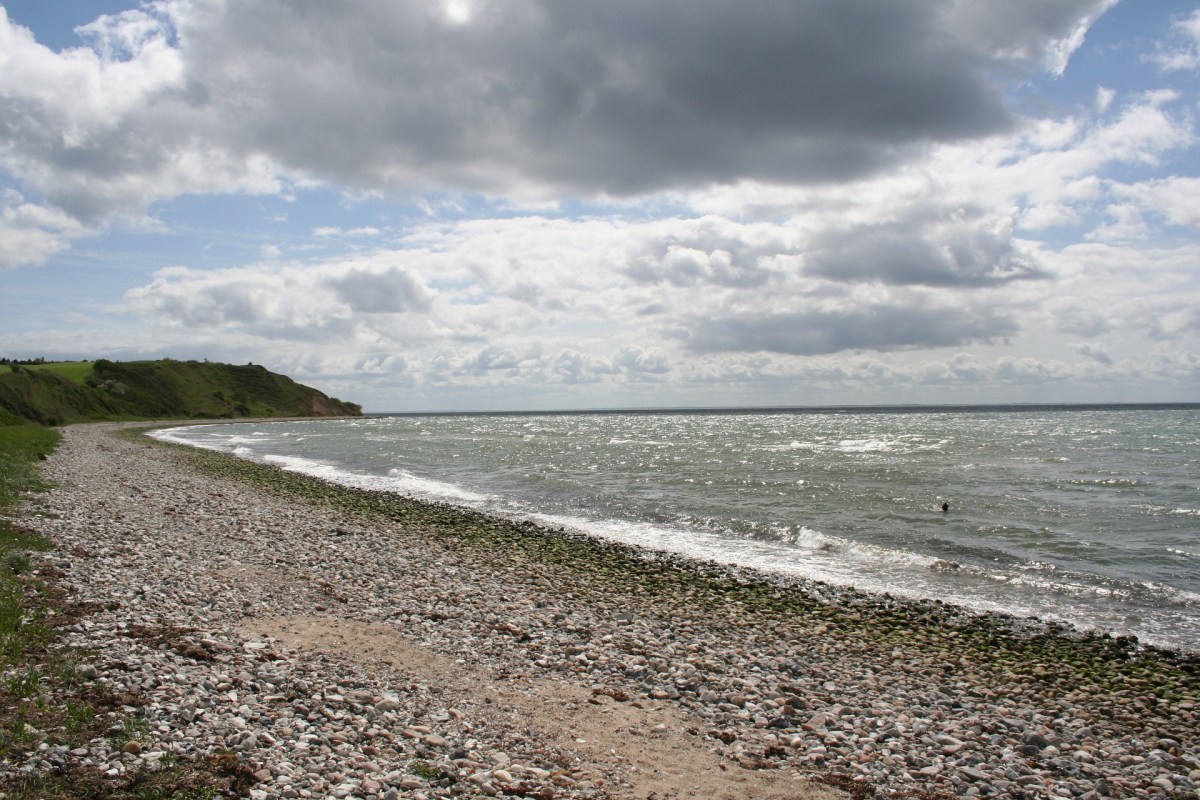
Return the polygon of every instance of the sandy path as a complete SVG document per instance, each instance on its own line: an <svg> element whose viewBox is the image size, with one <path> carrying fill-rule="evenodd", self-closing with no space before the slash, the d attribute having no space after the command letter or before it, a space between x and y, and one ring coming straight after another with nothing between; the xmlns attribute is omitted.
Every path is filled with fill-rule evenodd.
<svg viewBox="0 0 1200 800"><path fill-rule="evenodd" d="M354 659L373 672L390 672L404 680L425 684L455 707L471 708L466 720L488 717L505 727L523 727L543 742L572 753L586 763L619 763L627 796L650 799L687 798L718 800L833 800L848 796L832 788L797 779L783 770L746 770L717 755L699 734L697 724L669 703L598 694L583 686L527 674L499 675L438 654L413 642L389 626L320 616L267 617L246 621L241 628L248 637L271 637L300 651L321 652Z"/></svg>

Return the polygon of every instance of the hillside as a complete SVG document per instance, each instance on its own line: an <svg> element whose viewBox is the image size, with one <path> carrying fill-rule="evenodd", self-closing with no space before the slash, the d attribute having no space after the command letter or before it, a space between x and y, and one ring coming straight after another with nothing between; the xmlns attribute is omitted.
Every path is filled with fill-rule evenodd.
<svg viewBox="0 0 1200 800"><path fill-rule="evenodd" d="M100 360L90 364L77 362L70 365L0 366L0 422L24 420L50 425L99 420L134 419L207 419L309 416L361 416L361 406L336 399L259 366L171 360L127 362Z"/></svg>

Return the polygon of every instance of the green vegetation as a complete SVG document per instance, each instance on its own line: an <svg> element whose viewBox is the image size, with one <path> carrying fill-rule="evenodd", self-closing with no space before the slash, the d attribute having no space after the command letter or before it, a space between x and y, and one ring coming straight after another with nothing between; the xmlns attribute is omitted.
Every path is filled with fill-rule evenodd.
<svg viewBox="0 0 1200 800"><path fill-rule="evenodd" d="M40 456L53 451L59 437L56 431L32 426L0 424L0 761L16 766L33 754L55 748L92 747L97 740L116 750L147 735L148 721L125 710L146 703L142 698L127 693L117 694L105 685L87 680L79 668L89 654L72 652L57 645L59 626L74 624L90 610L87 604L71 602L64 592L39 576L34 553L52 549L50 541L23 527L13 518L21 493L47 488L35 469ZM114 778L97 769L76 768L55 770L40 776L11 777L0 781L0 797L16 800L44 800L52 798L95 798L141 800L176 798L195 800L245 794L255 780L248 767L233 755L226 755L196 762L165 759L158 769L142 768ZM155 637L157 632L135 634Z"/></svg>
<svg viewBox="0 0 1200 800"><path fill-rule="evenodd" d="M93 371L93 361L74 361L72 362L47 362L17 366L18 370L22 368L55 373L78 385L86 385L86 381ZM0 373L13 371L12 364L0 365Z"/></svg>
<svg viewBox="0 0 1200 800"><path fill-rule="evenodd" d="M28 426L10 425L0 426L0 514L4 514L16 506L21 492L45 489L35 466L41 457L53 451L59 440L59 435L56 431ZM0 519L0 530L5 524Z"/></svg>
<svg viewBox="0 0 1200 800"><path fill-rule="evenodd" d="M207 362L165 360L133 362L115 362L102 359L94 362L72 362L21 364L9 362L0 367L0 424L13 424L22 420L48 426L99 420L163 419L223 419L243 417L360 416L361 407L344 402L255 365L242 366Z"/></svg>

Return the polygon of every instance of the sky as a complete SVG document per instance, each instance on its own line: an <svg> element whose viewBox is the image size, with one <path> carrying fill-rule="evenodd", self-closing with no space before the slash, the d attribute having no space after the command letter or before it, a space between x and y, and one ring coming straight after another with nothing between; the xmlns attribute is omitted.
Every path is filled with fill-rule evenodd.
<svg viewBox="0 0 1200 800"><path fill-rule="evenodd" d="M174 358L260 364L373 412L806 405L1200 401L1200 1L1163 0L374 0L0 0L0 357L61 360Z"/></svg>

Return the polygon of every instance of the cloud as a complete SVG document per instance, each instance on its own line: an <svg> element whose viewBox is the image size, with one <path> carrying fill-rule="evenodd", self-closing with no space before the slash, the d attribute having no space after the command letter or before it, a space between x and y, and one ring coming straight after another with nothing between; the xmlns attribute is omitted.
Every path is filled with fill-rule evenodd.
<svg viewBox="0 0 1200 800"><path fill-rule="evenodd" d="M1106 210L1110 221L1088 233L1087 238L1091 240L1116 242L1137 240L1146 238L1149 229L1138 207L1129 203L1110 203Z"/></svg>
<svg viewBox="0 0 1200 800"><path fill-rule="evenodd" d="M988 47L996 58L1041 62L1056 75L1062 73L1070 56L1082 43L1088 28L1104 11L1116 4L1117 0L1104 0L1100 2L1040 3L1035 0L1017 0L1013 2L973 3L952 3L947 12L955 27L980 45Z"/></svg>
<svg viewBox="0 0 1200 800"><path fill-rule="evenodd" d="M1021 384L1043 384L1061 381L1071 376L1069 371L1061 362L1024 357L1005 357L998 359L994 372L997 379L1003 382Z"/></svg>
<svg viewBox="0 0 1200 800"><path fill-rule="evenodd" d="M429 295L425 288L404 269L390 268L381 272L359 269L355 269L328 280L328 286L332 287L337 298L348 305L353 313L402 313L408 311L428 311L430 304Z"/></svg>
<svg viewBox="0 0 1200 800"><path fill-rule="evenodd" d="M1011 216L978 210L951 215L939 204L906 203L908 189L886 196L868 184L844 191L861 197L862 207L820 202L812 224L803 213L780 222L738 222L724 218L630 220L621 218L565 220L534 217L432 223L411 229L392 249L305 263L270 262L223 270L167 269L127 295L124 308L148 322L214 337L236 332L278 352L290 340L307 347L324 337L324 346L363 354L404 352L411 376L513 376L568 385L669 375L675 382L696 371L698 359L740 359L746 353L805 358L852 352L902 354L920 348L1011 346L1022 338L1035 343L1040 336L1087 340L1119 357L1110 343L1124 334L1132 342L1193 335L1179 308L1200 300L1192 279L1195 247L1149 251L1109 242L1056 249L1014 237ZM883 225L886 236L865 225L851 225L841 238L822 233L828 219L865 217L912 204L905 223ZM835 269L838 260L855 268Z"/></svg>
<svg viewBox="0 0 1200 800"><path fill-rule="evenodd" d="M815 236L805 261L807 272L825 278L841 282L877 281L897 285L952 286L991 286L1015 280L1046 277L1029 256L1021 253L1013 239L1013 220L997 217L978 208L941 209L935 204L905 209L902 218L825 232Z"/></svg>
<svg viewBox="0 0 1200 800"><path fill-rule="evenodd" d="M27 202L19 193L9 190L0 195L0 269L15 267L23 264L40 263L49 257L67 248L71 239L84 233L83 226L63 211Z"/></svg>
<svg viewBox="0 0 1200 800"><path fill-rule="evenodd" d="M614 361L615 365L629 374L645 376L646 375L662 375L669 372L670 368L666 360L662 355L650 352L641 346L633 345L627 345L621 349Z"/></svg>
<svg viewBox="0 0 1200 800"><path fill-rule="evenodd" d="M1105 365L1112 365L1113 361L1112 357L1103 346L1087 342L1072 344L1072 350L1084 357Z"/></svg>
<svg viewBox="0 0 1200 800"><path fill-rule="evenodd" d="M358 9L352 17L322 4L193 2L172 6L188 77L204 89L206 110L229 124L229 147L268 153L291 168L356 187L449 185L502 194L524 183L567 193L624 195L747 177L786 181L831 180L881 168L927 143L996 132L1011 121L989 77L995 36L984 51L965 31L948 26L940 3L930 1L898 6L866 0L811 3L765 2L748 14L713 1L649 3L616 0L597 10L591 2L510 0L481 5L468 21L448 20L436 5L411 1ZM1089 3L1059 1L1053 4L1077 11ZM1033 34L1027 28L1012 31L1023 42ZM1047 24L1043 38L1063 33Z"/></svg>
<svg viewBox="0 0 1200 800"><path fill-rule="evenodd" d="M590 0L494 0L447 13L445 4L414 0L357 6L352 14L333 4L239 0L165 0L98 20L78 30L87 46L56 52L39 44L0 8L0 167L22 188L90 230L112 220L136 220L155 200L202 193L280 194L323 181L352 191L461 189L500 197L631 196L749 180L803 184L845 180L874 174L921 155L931 145L975 139L1012 129L1016 121L1005 105L996 70L1043 68L1062 41L1073 40L1108 3L1104 0L1022 0L1004 4L888 3L875 0L763 1L749 11L714 0L613 0L599 7ZM47 250L33 245L30 260Z"/></svg>
<svg viewBox="0 0 1200 800"><path fill-rule="evenodd" d="M0 15L0 109L0 176L0 267L48 259L91 231L113 230L103 249L51 263L84 264L130 253L121 226L160 223L137 264L189 263L142 276L110 312L123 328L132 316L148 344L114 333L101 345L125 353L162 346L192 357L270 360L289 373L365 382L388 409L397 397L423 408L493 403L644 404L640 391L666 402L808 398L813 391L894 403L882 386L905 387L920 401L943 400L941 390L1035 392L1039 380L1052 387L1194 375L1200 337L1200 285L1196 278L1195 90L1169 75L1137 89L1112 74L1110 89L1063 68L1109 0L763 2L737 8L707 0L645 3L521 0L360 4L351 15L335 5L277 0L168 0L100 20L81 31L87 47L53 53ZM288 204L272 201L234 200L253 220L231 220L222 203L169 198L225 192L276 194ZM207 250L182 250L199 232L230 235ZM1189 17L1175 29L1174 51L1183 48ZM1062 76L1026 82L1038 69Z"/></svg>
<svg viewBox="0 0 1200 800"><path fill-rule="evenodd" d="M1039 62L1065 37L1071 37L1109 3L1090 0L974 5L970 14L930 1L897 5L863 0L809 3L764 2L748 13L714 1L647 3L618 0L596 10L591 2L512 1L482 5L467 24L449 24L434 8L405 2L347 19L335 9L317 5L282 12L271 4L237 5L238 14L193 14L180 24L192 41L234 43L232 54L194 64L209 85L224 85L230 72L258 76L257 85L282 90L256 97L266 128L254 139L261 150L286 140L286 161L356 185L403 182L437 173L437 180L494 192L500 184L535 182L568 192L626 194L749 178L783 181L829 180L864 174L912 154L914 146L994 133L1012 122L988 74L998 60ZM289 41L261 36L264 28L281 26L306 43L306 63L298 69ZM276 127L297 118L300 102L307 125L284 132ZM235 44L253 38L255 48Z"/></svg>
<svg viewBox="0 0 1200 800"><path fill-rule="evenodd" d="M491 345L480 350L460 368L467 372L482 373L497 370L512 370L520 367L524 359L511 348L497 345Z"/></svg>
<svg viewBox="0 0 1200 800"><path fill-rule="evenodd" d="M600 357L586 355L576 350L565 350L554 357L551 364L551 375L554 380L566 384L587 384L600 382L604 376L617 374L620 370L612 364L611 360Z"/></svg>
<svg viewBox="0 0 1200 800"><path fill-rule="evenodd" d="M116 17L104 17L82 30L94 49L78 48L56 53L35 42L29 31L11 23L0 7L0 141L0 165L18 181L45 197L47 206L65 212L82 225L93 227L113 218L137 219L152 200L193 192L278 191L277 169L260 153L239 153L209 132L214 122L196 98L182 51L172 44L168 22L149 11L128 11Z"/></svg>
<svg viewBox="0 0 1200 800"><path fill-rule="evenodd" d="M1157 52L1146 59L1158 65L1163 72L1192 71L1200 68L1200 9L1196 9L1190 16L1176 19L1172 25L1173 38L1171 42L1160 44Z"/></svg>
<svg viewBox="0 0 1200 800"><path fill-rule="evenodd" d="M847 351L887 351L921 347L959 346L971 342L987 342L1015 335L1019 328L1011 318L988 311L974 312L955 307L926 307L917 303L838 309L820 309L762 314L744 313L696 321L687 340L689 349L702 353L741 352L767 352L805 356L832 354Z"/></svg>
<svg viewBox="0 0 1200 800"><path fill-rule="evenodd" d="M665 252L660 255L645 255L638 258L626 272L637 281L651 284L663 282L679 287L711 284L745 288L761 286L769 279L770 273L753 261L746 263L737 260L729 251L722 249L706 250L670 243L665 246Z"/></svg>
<svg viewBox="0 0 1200 800"><path fill-rule="evenodd" d="M321 238L338 237L372 237L380 235L382 232L379 228L371 226L365 226L349 229L345 229L334 226L321 226L313 229L313 235Z"/></svg>
<svg viewBox="0 0 1200 800"><path fill-rule="evenodd" d="M1110 190L1115 196L1135 201L1140 208L1159 214L1171 224L1192 227L1200 227L1200 205L1196 200L1200 195L1200 178L1174 176L1167 178L1150 180L1135 184L1113 183Z"/></svg>
<svg viewBox="0 0 1200 800"><path fill-rule="evenodd" d="M428 335L424 315L430 306L430 293L412 273L389 263L386 253L308 265L266 263L244 268L206 271L177 267L159 270L148 284L127 291L120 308L155 324L209 333L234 332L271 341L313 342L321 339L342 346L353 345L367 347L384 339L391 343L400 340L419 341Z"/></svg>

